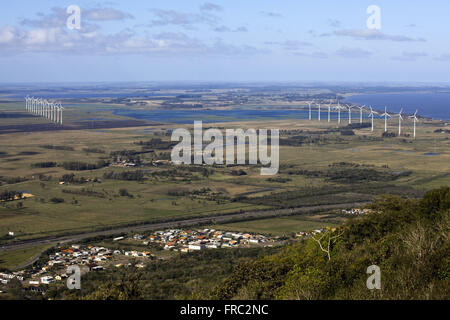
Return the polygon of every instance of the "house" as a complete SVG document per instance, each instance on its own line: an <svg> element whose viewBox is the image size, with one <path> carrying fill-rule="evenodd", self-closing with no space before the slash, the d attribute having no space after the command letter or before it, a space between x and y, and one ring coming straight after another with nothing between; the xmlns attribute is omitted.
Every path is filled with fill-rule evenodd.
<svg viewBox="0 0 450 320"><path fill-rule="evenodd" d="M44 284L49 284L55 282L55 279L51 276L46 276L39 278L41 279L41 283Z"/></svg>
<svg viewBox="0 0 450 320"><path fill-rule="evenodd" d="M201 244L189 244L188 248L189 250L193 250L197 251L205 249L205 245Z"/></svg>
<svg viewBox="0 0 450 320"><path fill-rule="evenodd" d="M102 266L97 266L93 267L89 270L96 271L100 271L104 270L104 267Z"/></svg>

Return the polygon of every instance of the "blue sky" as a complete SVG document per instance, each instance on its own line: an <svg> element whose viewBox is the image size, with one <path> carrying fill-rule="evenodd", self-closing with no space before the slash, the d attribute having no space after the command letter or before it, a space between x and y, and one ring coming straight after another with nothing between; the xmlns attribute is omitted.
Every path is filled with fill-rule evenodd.
<svg viewBox="0 0 450 320"><path fill-rule="evenodd" d="M450 46L448 14L450 7L449 1L439 0L428 1L410 0L348 0L344 1L326 0L305 1L295 0L233 0L221 1L165 0L141 1L137 0L97 2L76 0L66 1L33 0L3 1L0 7L0 82L74 82L109 81L306 81L447 82L450 71ZM66 26L67 17L66 8L70 5L78 5L81 9L81 30L69 30ZM381 30L368 30L366 24L368 17L366 10L370 4L381 7Z"/></svg>

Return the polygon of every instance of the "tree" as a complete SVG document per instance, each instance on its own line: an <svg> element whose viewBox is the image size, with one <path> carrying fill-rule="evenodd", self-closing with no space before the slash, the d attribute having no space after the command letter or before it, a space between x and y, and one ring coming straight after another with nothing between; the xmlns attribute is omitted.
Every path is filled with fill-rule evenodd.
<svg viewBox="0 0 450 320"><path fill-rule="evenodd" d="M330 250L332 249L331 246L336 242L339 237L341 237L344 232L343 231L339 233L334 233L328 226L327 229L320 238L315 238L315 235L311 238L318 243L320 248L323 252L327 253L328 260L331 260L331 255ZM322 243L324 239L325 243L324 246Z"/></svg>
<svg viewBox="0 0 450 320"><path fill-rule="evenodd" d="M297 264L288 274L285 284L280 291L279 298L285 299L308 300L313 300L320 299L324 290L326 289L327 283L326 274L321 270L313 266L303 269Z"/></svg>

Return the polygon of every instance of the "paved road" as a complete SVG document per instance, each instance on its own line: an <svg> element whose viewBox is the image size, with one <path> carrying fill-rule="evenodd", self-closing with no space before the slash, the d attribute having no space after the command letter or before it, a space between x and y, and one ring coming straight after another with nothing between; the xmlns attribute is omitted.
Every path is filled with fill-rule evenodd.
<svg viewBox="0 0 450 320"><path fill-rule="evenodd" d="M46 238L29 240L8 244L0 246L0 252L31 247L39 245L53 243L58 244L73 243L80 240L93 237L113 235L123 233L136 232L172 228L183 227L202 224L231 222L236 219L260 218L276 216L282 216L294 214L298 214L330 210L364 206L370 202L358 202L356 203L348 203L329 205L310 206L297 208L260 211L255 211L224 215L207 216L196 218L158 223L152 223L101 231L91 232L67 236L63 236Z"/></svg>

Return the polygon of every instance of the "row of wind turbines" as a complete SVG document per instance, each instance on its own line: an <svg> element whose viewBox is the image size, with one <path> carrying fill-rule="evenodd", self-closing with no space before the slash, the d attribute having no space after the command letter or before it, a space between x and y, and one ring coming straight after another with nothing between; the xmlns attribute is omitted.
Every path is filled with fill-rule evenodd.
<svg viewBox="0 0 450 320"><path fill-rule="evenodd" d="M385 123L384 132L388 132L388 118L393 117L388 112L386 106L384 113L381 114L375 111L369 105L369 109L364 105L362 106L340 105L339 100L336 107L332 107L330 102L328 106L328 122L331 122L331 109L336 110L338 114L337 120L340 125L341 121L341 110L348 110L348 123L352 125L352 109L356 108L360 110L359 124L363 124L363 113L364 109L371 110L370 111L367 117L371 118L371 131L374 132L374 119L375 115L379 115L380 117L384 117ZM392 114L398 117L399 120L398 125L398 135L400 136L402 132L402 122L404 119L402 115L403 111L403 107L398 114ZM413 134L414 140L416 137L416 126L419 121L417 116L418 110L413 114L414 115L407 117L412 119L414 124L414 130ZM321 105L317 103L318 109L318 121L321 121ZM311 103L308 103L309 107L309 120L312 120L312 110Z"/></svg>
<svg viewBox="0 0 450 320"><path fill-rule="evenodd" d="M56 103L48 101L46 99L30 97L27 94L25 101L26 110L36 115L44 117L55 123L63 124L63 113L64 107L62 107L61 103Z"/></svg>

